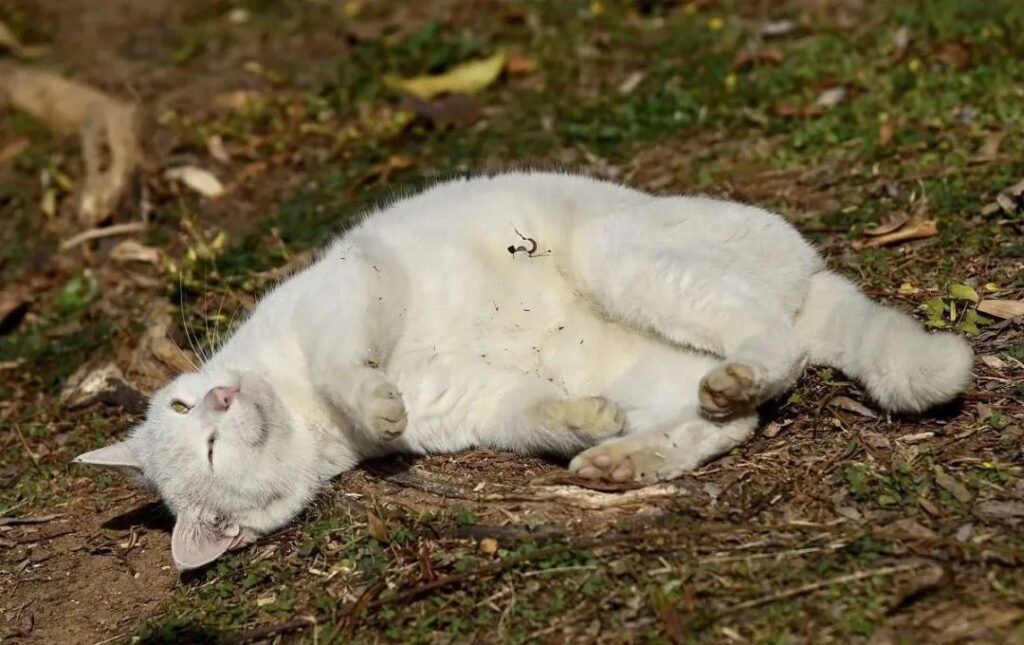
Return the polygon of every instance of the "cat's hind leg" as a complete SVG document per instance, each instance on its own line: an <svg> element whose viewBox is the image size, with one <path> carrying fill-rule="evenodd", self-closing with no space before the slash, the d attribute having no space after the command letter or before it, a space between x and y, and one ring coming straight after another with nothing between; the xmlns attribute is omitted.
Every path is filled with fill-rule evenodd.
<svg viewBox="0 0 1024 645"><path fill-rule="evenodd" d="M769 289L759 289L751 268L724 251L688 247L674 248L648 242L624 246L619 238L613 246L607 232L599 228L587 235L588 243L576 246L573 273L581 288L613 319L653 332L674 343L699 349L724 357L725 363L710 370L699 386L700 406L706 415L720 420L748 414L759 404L783 393L793 384L807 364L807 351L795 329L792 313L785 310L780 298Z"/></svg>
<svg viewBox="0 0 1024 645"><path fill-rule="evenodd" d="M669 480L697 467L728 451L749 437L758 424L756 414L731 419L724 423L716 423L697 416L684 420L667 430L649 430L607 440L578 454L570 464L569 470L581 478L606 480L617 482L635 481L646 483Z"/></svg>

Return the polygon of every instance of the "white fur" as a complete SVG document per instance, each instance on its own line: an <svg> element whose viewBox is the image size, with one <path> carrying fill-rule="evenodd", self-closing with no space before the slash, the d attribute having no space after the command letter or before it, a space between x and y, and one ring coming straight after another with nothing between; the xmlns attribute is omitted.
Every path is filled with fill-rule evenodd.
<svg viewBox="0 0 1024 645"><path fill-rule="evenodd" d="M954 398L969 381L972 357L968 345L956 336L927 334L910 318L867 301L853 286L826 270L818 255L783 218L757 208L700 197L657 197L605 182L573 175L517 173L448 182L374 213L327 248L318 262L276 287L199 373L181 376L154 397L147 418L124 443L83 456L82 460L102 464L106 449L110 464L124 468L124 446L137 458L136 472L160 491L184 526L175 532L175 558L181 567L194 566L290 521L328 479L369 457L391 452L449 452L476 446L577 456L569 467L582 476L649 481L672 478L743 442L756 426L754 406L789 389L809 361L834 365L862 380L879 403L892 410L919 411ZM750 378L742 390L749 401L725 409L708 402L708 388L732 386L736 365ZM212 387L237 385L242 391L226 413L212 409L203 399ZM589 397L605 397L625 413L624 430L614 410ZM506 247L534 245L519 235L536 240L536 252L510 254ZM194 407L183 415L168 407L174 398ZM214 462L209 464L207 448L214 434Z"/></svg>

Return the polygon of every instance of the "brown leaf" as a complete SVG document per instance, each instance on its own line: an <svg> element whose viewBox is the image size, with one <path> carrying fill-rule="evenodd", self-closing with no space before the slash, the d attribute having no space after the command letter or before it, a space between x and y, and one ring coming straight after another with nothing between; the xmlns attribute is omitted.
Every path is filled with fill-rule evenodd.
<svg viewBox="0 0 1024 645"><path fill-rule="evenodd" d="M865 236L874 237L888 234L900 229L909 221L910 217L905 213L899 213L892 216L877 226L863 230Z"/></svg>
<svg viewBox="0 0 1024 645"><path fill-rule="evenodd" d="M426 119L436 128L442 130L451 127L467 127L477 122L482 116L482 112L472 97L464 94L449 94L433 100L424 100L411 95L405 95L399 103L399 109L408 111Z"/></svg>
<svg viewBox="0 0 1024 645"><path fill-rule="evenodd" d="M94 88L43 70L7 63L0 63L0 97L17 109L24 111L55 130L79 134L85 167L85 178L79 199L79 218L83 224L94 226L111 216L132 184L142 156L139 134L140 121L137 107L108 95Z"/></svg>
<svg viewBox="0 0 1024 645"><path fill-rule="evenodd" d="M887 118L879 125L879 146L883 148L890 146L892 142L895 132L895 128L893 119Z"/></svg>
<svg viewBox="0 0 1024 645"><path fill-rule="evenodd" d="M1024 517L1024 502L1016 501L1004 501L991 500L982 502L977 505L976 511L979 516L993 519L1016 518Z"/></svg>
<svg viewBox="0 0 1024 645"><path fill-rule="evenodd" d="M32 300L29 290L21 286L15 285L0 292L0 336L13 332L21 323L28 311Z"/></svg>
<svg viewBox="0 0 1024 645"><path fill-rule="evenodd" d="M865 417L874 418L878 417L877 413L861 403L855 400L845 396L836 396L829 401L829 405L844 410L858 414Z"/></svg>
<svg viewBox="0 0 1024 645"><path fill-rule="evenodd" d="M912 218L901 228L891 233L874 237L864 242L854 242L854 248L878 248L902 242L929 238L938 235L937 221Z"/></svg>
<svg viewBox="0 0 1024 645"><path fill-rule="evenodd" d="M936 484L948 492L961 503L968 503L973 497L970 491L955 477L947 473L939 466L935 466L934 471L935 480Z"/></svg>
<svg viewBox="0 0 1024 645"><path fill-rule="evenodd" d="M508 74L514 76L520 76L530 74L537 70L537 62L531 57L521 53L510 53L507 57L505 65L505 69Z"/></svg>
<svg viewBox="0 0 1024 645"><path fill-rule="evenodd" d="M946 64L955 70L962 71L970 67L972 60L971 51L965 45L955 42L938 44L932 51L932 57L937 60Z"/></svg>
<svg viewBox="0 0 1024 645"><path fill-rule="evenodd" d="M940 536L934 531L911 518L904 518L893 522L885 526L878 529L875 533L880 537L892 539L935 540Z"/></svg>
<svg viewBox="0 0 1024 645"><path fill-rule="evenodd" d="M385 543L390 540L390 533L384 521L377 515L374 512L367 510L367 517L368 533L376 540L380 542Z"/></svg>
<svg viewBox="0 0 1024 645"><path fill-rule="evenodd" d="M767 46L754 49L744 49L737 53L731 64L732 71L741 71L759 65L767 63L774 64L781 64L785 56L779 48L772 46Z"/></svg>
<svg viewBox="0 0 1024 645"><path fill-rule="evenodd" d="M236 90L218 94L213 97L212 103L216 108L228 110L238 110L243 108L252 103L259 101L263 96L260 92L253 90Z"/></svg>
<svg viewBox="0 0 1024 645"><path fill-rule="evenodd" d="M981 159L991 159L997 157L1002 142L1006 136L1006 132L1000 130L987 133L979 149L978 156Z"/></svg>
<svg viewBox="0 0 1024 645"><path fill-rule="evenodd" d="M143 245L135 240L124 240L116 245L110 252L109 257L112 261L121 263L136 262L155 265L160 265L161 253L159 249Z"/></svg>
<svg viewBox="0 0 1024 645"><path fill-rule="evenodd" d="M906 57L909 51L909 47L911 42L911 30L906 26L902 26L894 32L892 38L893 51L891 59L893 63L898 63L903 61Z"/></svg>
<svg viewBox="0 0 1024 645"><path fill-rule="evenodd" d="M1003 319L1009 319L1024 316L1024 301L1020 301L997 299L984 299L977 306L977 310L982 313Z"/></svg>
<svg viewBox="0 0 1024 645"><path fill-rule="evenodd" d="M655 605L656 613L661 623L663 629L670 642L680 645L689 642L687 624L676 608L673 604L672 600L661 593L655 594Z"/></svg>

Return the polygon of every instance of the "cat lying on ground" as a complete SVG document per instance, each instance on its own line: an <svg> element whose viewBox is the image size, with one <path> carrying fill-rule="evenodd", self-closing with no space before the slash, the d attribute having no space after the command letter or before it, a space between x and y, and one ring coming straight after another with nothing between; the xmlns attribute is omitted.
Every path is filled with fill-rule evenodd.
<svg viewBox="0 0 1024 645"><path fill-rule="evenodd" d="M480 447L573 456L569 469L581 478L649 482L671 479L729 450L750 436L757 424L756 406L790 389L808 363L833 366L861 381L882 408L899 412L919 412L957 397L970 380L973 358L969 345L956 335L926 332L910 317L868 301L851 283L826 269L815 250L781 217L758 208L700 197L658 197L610 183L568 174L516 173L447 182L372 214L329 246L316 263L277 286L198 372L181 375L153 396L146 420L123 441L82 455L76 461L118 468L159 492L177 518L171 549L178 568L198 567L287 523L307 505L324 483L366 459L394 452L437 453Z"/></svg>

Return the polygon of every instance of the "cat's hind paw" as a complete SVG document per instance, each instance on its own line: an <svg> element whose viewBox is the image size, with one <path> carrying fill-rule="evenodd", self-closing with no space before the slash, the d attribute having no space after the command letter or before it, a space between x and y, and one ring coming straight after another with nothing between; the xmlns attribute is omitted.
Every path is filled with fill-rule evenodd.
<svg viewBox="0 0 1024 645"><path fill-rule="evenodd" d="M620 434L625 429L625 415L622 409L614 402L603 397L583 397L577 398L562 399L545 403L540 406L543 423L551 427L562 426L595 442Z"/></svg>
<svg viewBox="0 0 1024 645"><path fill-rule="evenodd" d="M718 419L727 418L752 411L757 406L761 388L753 368L743 363L726 363L715 368L702 379L699 388L699 398L701 409L708 417Z"/></svg>
<svg viewBox="0 0 1024 645"><path fill-rule="evenodd" d="M633 481L649 483L670 479L680 474L683 469L678 467L664 454L644 436L626 437L613 440L583 451L572 460L569 466L570 472L583 479L601 480L620 483Z"/></svg>

